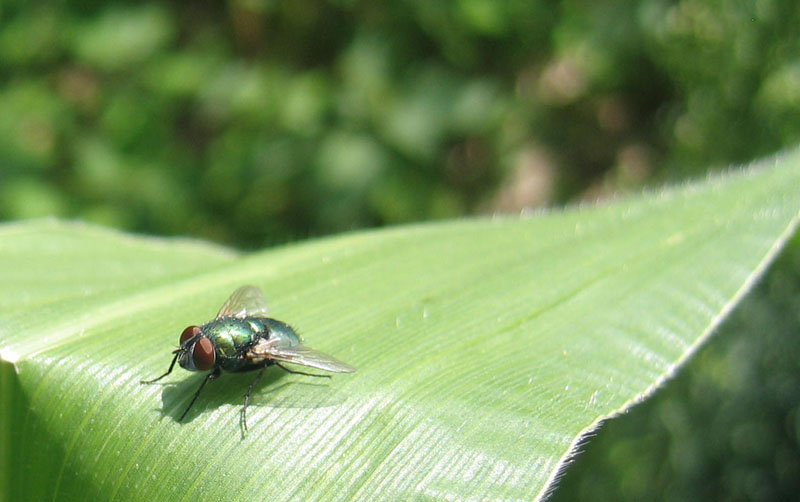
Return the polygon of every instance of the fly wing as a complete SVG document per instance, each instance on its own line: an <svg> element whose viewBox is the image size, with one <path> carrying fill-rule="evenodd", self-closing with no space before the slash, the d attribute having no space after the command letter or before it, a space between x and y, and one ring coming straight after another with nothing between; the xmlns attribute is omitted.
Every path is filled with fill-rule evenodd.
<svg viewBox="0 0 800 502"><path fill-rule="evenodd" d="M268 309L261 290L257 287L250 285L244 285L235 290L221 308L216 317L218 319L224 317L234 317L238 318L251 317L267 317Z"/></svg>
<svg viewBox="0 0 800 502"><path fill-rule="evenodd" d="M356 372L355 368L333 357L300 344L290 345L279 339L273 339L261 343L252 348L253 352L266 358L278 361L291 363L324 370L336 373L347 373Z"/></svg>

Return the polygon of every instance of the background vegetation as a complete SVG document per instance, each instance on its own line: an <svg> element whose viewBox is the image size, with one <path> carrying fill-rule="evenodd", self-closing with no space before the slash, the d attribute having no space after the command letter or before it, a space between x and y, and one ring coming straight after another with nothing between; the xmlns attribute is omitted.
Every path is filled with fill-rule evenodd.
<svg viewBox="0 0 800 502"><path fill-rule="evenodd" d="M800 4L791 0L730 1L726 0L561 1L507 0L305 1L241 0L215 3L78 1L33 3L10 0L0 10L0 218L7 220L47 215L78 218L145 233L196 236L247 249L361 227L560 205L698 175L709 168L748 160L798 142L800 128ZM798 492L800 428L798 347L800 254L796 240L779 264L718 337L679 378L652 401L603 428L562 484L564 497L613 498L777 498Z"/></svg>

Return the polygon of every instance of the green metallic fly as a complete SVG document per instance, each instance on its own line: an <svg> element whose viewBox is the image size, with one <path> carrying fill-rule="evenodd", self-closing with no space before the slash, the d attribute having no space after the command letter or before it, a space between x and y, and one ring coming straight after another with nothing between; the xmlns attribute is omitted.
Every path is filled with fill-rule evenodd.
<svg viewBox="0 0 800 502"><path fill-rule="evenodd" d="M140 382L144 384L154 383L171 373L177 360L182 368L192 371L210 371L199 387L178 422L183 420L208 381L218 378L223 370L230 372L241 372L261 370L248 388L241 414L243 430L247 431L246 412L251 394L267 367L274 364L290 373L330 378L330 375L320 375L293 370L280 363L285 362L324 370L336 373L354 373L355 368L328 355L306 347L293 328L283 322L267 317L268 312L265 300L260 289L254 286L247 285L237 288L221 308L215 319L201 326L192 325L184 329L180 337L180 347L174 351L175 355L166 373L154 379Z"/></svg>

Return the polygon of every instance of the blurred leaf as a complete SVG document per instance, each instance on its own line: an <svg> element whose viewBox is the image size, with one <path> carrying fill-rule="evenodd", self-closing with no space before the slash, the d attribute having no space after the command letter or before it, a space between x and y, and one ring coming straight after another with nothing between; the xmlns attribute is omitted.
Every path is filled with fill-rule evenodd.
<svg viewBox="0 0 800 502"><path fill-rule="evenodd" d="M457 3L459 12L466 24L476 31L482 33L489 35L498 35L503 33L507 27L506 10L503 3L486 0L461 0Z"/></svg>
<svg viewBox="0 0 800 502"><path fill-rule="evenodd" d="M25 64L50 62L59 55L63 35L59 25L59 12L50 8L37 8L34 15L17 17L11 21L5 21L0 28L0 60L8 64Z"/></svg>
<svg viewBox="0 0 800 502"><path fill-rule="evenodd" d="M94 18L75 28L72 45L78 59L102 69L110 70L121 69L145 60L152 56L172 39L174 27L166 10L157 4L121 7L117 6L110 8L102 15Z"/></svg>
<svg viewBox="0 0 800 502"><path fill-rule="evenodd" d="M319 131L323 124L323 118L330 104L329 85L322 73L308 73L296 76L287 89L283 90L284 100L282 110L282 122L288 130L295 132L303 136L310 136Z"/></svg>
<svg viewBox="0 0 800 502"><path fill-rule="evenodd" d="M0 355L3 361L0 402L1 492L6 500L163 500L177 497L217 500L535 499L546 493L575 447L600 421L647 397L693 353L755 281L797 226L800 203L800 153L794 152L750 170L591 209L582 208L522 219L456 221L340 236L241 257L203 244L135 238L90 227L48 221L8 225L0 230ZM268 373L249 415L250 435L240 440L237 423L242 395L253 375L227 375L209 386L183 424L176 422L203 376L176 371L163 385L141 386L139 380L163 373L182 327L210 319L228 294L244 282L264 287L274 315L298 327L310 345L357 366L360 371L322 383L275 370Z"/></svg>
<svg viewBox="0 0 800 502"><path fill-rule="evenodd" d="M203 51L195 50L186 50L173 54L164 54L149 65L145 74L144 79L157 93L161 93L171 98L186 97L192 97L200 91L208 80L209 76L219 71L221 66L220 57L215 54L213 50L207 49Z"/></svg>
<svg viewBox="0 0 800 502"><path fill-rule="evenodd" d="M469 134L475 134L495 129L498 124L498 120L502 115L503 109L499 91L492 82L475 80L462 88L456 97L452 113L454 127Z"/></svg>
<svg viewBox="0 0 800 502"><path fill-rule="evenodd" d="M410 85L407 93L396 97L391 104L392 108L383 118L382 130L386 140L405 154L423 161L430 161L434 159L438 144L444 140L451 124L452 110L458 89L451 76L439 71L434 67L430 66L420 71L415 71L413 76L409 79Z"/></svg>
<svg viewBox="0 0 800 502"><path fill-rule="evenodd" d="M14 167L19 166L44 168L55 159L57 141L59 132L65 129L71 118L65 104L43 84L31 85L23 81L12 81L0 90L0 154L0 159Z"/></svg>
<svg viewBox="0 0 800 502"><path fill-rule="evenodd" d="M14 218L32 218L63 214L66 205L61 193L54 189L51 185L39 182L38 180L25 178L17 178L0 186L0 211Z"/></svg>
<svg viewBox="0 0 800 502"><path fill-rule="evenodd" d="M758 97L759 103L768 111L772 113L779 112L785 109L796 111L800 103L800 60L798 60L777 69L765 78Z"/></svg>
<svg viewBox="0 0 800 502"><path fill-rule="evenodd" d="M340 131L325 138L319 148L317 163L317 176L320 180L321 184L329 190L338 191L358 192L362 190L373 181L387 164L386 154L378 144L371 138Z"/></svg>
<svg viewBox="0 0 800 502"><path fill-rule="evenodd" d="M216 120L238 119L238 121L248 120L248 124L270 123L277 111L282 97L281 89L285 88L286 77L280 69L269 66L257 66L237 62L221 68L211 76L201 92L200 96L206 115Z"/></svg>

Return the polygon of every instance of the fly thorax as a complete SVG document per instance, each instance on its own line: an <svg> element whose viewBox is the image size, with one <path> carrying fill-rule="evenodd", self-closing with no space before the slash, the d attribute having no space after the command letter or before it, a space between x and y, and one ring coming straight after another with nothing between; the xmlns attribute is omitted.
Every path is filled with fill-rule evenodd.
<svg viewBox="0 0 800 502"><path fill-rule="evenodd" d="M232 318L221 318L213 321L203 326L203 332L212 339L216 347L218 354L223 357L234 357L241 352L242 347L246 347L251 343L256 332L250 322L246 319Z"/></svg>

